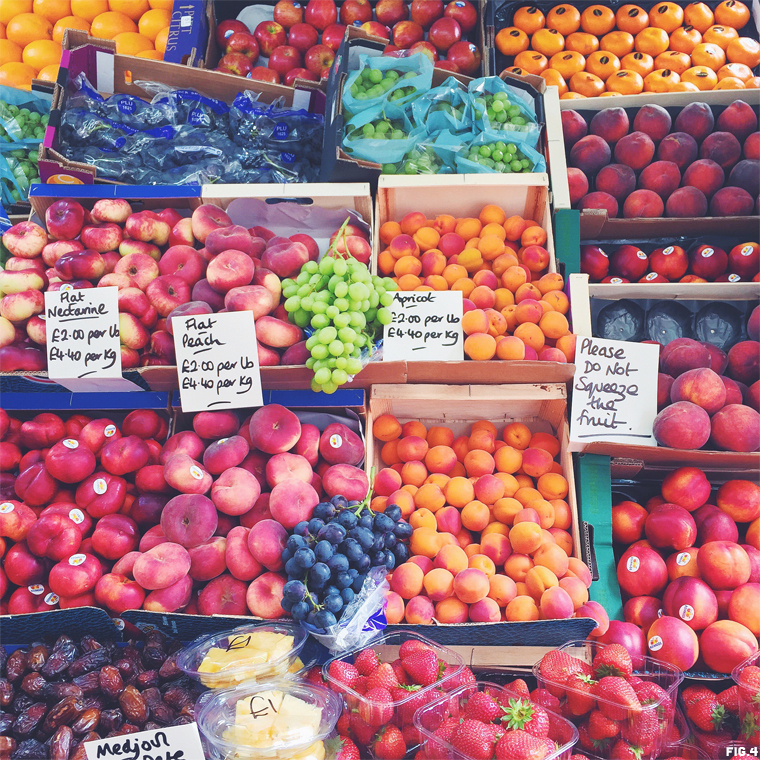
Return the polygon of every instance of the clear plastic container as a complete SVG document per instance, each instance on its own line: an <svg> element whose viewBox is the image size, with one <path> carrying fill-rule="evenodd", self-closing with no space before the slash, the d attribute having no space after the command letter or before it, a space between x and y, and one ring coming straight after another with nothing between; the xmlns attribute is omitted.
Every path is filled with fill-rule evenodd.
<svg viewBox="0 0 760 760"><path fill-rule="evenodd" d="M385 722L393 722L402 729L406 726L411 726L415 703L420 700L420 695L436 690L443 692L449 691L459 685L458 678L464 667L462 658L451 650L438 644L424 636L411 631L403 630L384 634L374 639L366 645L349 651L328 661L323 667L323 675L331 688L342 693L347 711L358 711L360 715L376 715L387 710L386 704L381 705L335 680L329 673L332 662L339 661L353 663L357 654L365 649L371 648L376 651L381 663L391 663L399 657L399 649L405 641L416 640L424 643L435 651L439 660L448 666L448 672L440 679L434 683L410 694L404 699L391 702L394 714ZM368 746L357 736L353 736L354 740L362 746Z"/></svg>
<svg viewBox="0 0 760 760"><path fill-rule="evenodd" d="M447 742L434 735L435 730L448 718L459 720L470 697L476 692L491 689L502 692L509 698L524 698L524 696L496 683L484 681L478 681L472 684L463 685L444 695L417 710L414 716L414 724L422 736L424 757L428 760L469 760L469 756L461 753ZM571 756L573 748L578 739L578 731L572 723L552 711L548 711L551 717L549 736L557 745L557 749L545 757L544 760L567 760Z"/></svg>
<svg viewBox="0 0 760 760"><path fill-rule="evenodd" d="M211 689L230 688L240 683L249 681L262 682L283 677L304 667L298 657L309 635L300 627L292 624L276 622L276 623L242 625L230 631L215 633L200 637L183 649L177 657L177 666L187 674Z"/></svg>
<svg viewBox="0 0 760 760"><path fill-rule="evenodd" d="M325 755L323 740L331 734L340 715L342 705L339 696L328 689L314 685L283 679L262 683L248 683L215 692L202 706L195 717L203 739L219 758L242 760L261 760L269 758L280 760L322 760Z"/></svg>
<svg viewBox="0 0 760 760"><path fill-rule="evenodd" d="M657 737L649 751L649 756L656 757L665 745L673 724L674 716L678 695L678 687L685 677L679 669L667 663L648 657L642 657L637 659L633 674L642 680L656 683L665 691L670 701L670 709L663 709L664 697L657 702L648 704L642 707L642 711L652 711L657 717L659 729ZM605 648L605 644L583 640L571 642L557 649L590 664L598 652ZM540 671L541 660L533 666L533 672L540 688L548 688L561 695L560 700L563 706L567 699L565 695L568 690L581 695L582 692L568 689L561 683L547 679ZM637 719L638 711L631 710L620 732L624 735L628 726L635 730L633 722ZM608 756L611 745L600 749L601 754L597 755L590 751L584 749L584 755L601 760ZM585 714L575 717L574 722L579 728L587 724L591 708Z"/></svg>
<svg viewBox="0 0 760 760"><path fill-rule="evenodd" d="M741 675L745 668L751 666L760 667L760 652L757 652L750 656L735 667L731 674L734 681L739 686L739 701L740 719L744 725L745 721L754 725L760 726L760 690L756 687L749 687L741 682ZM753 737L760 745L760 728Z"/></svg>

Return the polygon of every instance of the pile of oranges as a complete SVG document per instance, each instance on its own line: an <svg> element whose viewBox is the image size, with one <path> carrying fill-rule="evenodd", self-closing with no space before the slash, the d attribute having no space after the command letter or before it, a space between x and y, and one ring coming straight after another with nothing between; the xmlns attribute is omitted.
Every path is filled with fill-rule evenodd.
<svg viewBox="0 0 760 760"><path fill-rule="evenodd" d="M702 1L683 6L668 1L659 3L648 12L638 5L626 4L615 11L605 5L591 5L581 12L570 4L556 5L546 15L536 6L523 6L515 12L511 26L500 30L495 37L496 48L504 55L514 59L507 71L540 75L551 85L556 85L563 99L630 94L756 88L760 87L760 78L752 72L760 63L760 42L739 35L750 19L750 10L741 0L722 0L714 11Z"/></svg>
<svg viewBox="0 0 760 760"><path fill-rule="evenodd" d="M56 81L62 50L61 45L66 28L80 29L96 37L115 40L117 53L162 60L166 48L173 5L173 0L0 0L0 84L29 90L32 79Z"/></svg>

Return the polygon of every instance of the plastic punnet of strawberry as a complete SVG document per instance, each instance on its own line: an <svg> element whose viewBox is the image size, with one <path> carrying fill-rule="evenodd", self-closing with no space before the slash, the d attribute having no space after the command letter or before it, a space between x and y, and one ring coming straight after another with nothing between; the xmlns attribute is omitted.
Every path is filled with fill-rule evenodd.
<svg viewBox="0 0 760 760"><path fill-rule="evenodd" d="M322 670L327 686L343 696L343 714L338 725L346 724L348 733L357 744L368 749L377 757L392 760L402 747L408 752L419 744L419 734L412 723L416 710L461 685L476 681L471 670L463 664L462 658L454 652L413 631L394 631L379 636L364 647L353 649L328 661ZM399 730L400 736L386 728L391 724Z"/></svg>
<svg viewBox="0 0 760 760"><path fill-rule="evenodd" d="M739 697L739 708L740 716L743 720L747 712L755 715L760 723L760 652L756 652L734 668L731 675L738 687Z"/></svg>
<svg viewBox="0 0 760 760"><path fill-rule="evenodd" d="M678 686L684 678L682 672L669 664L648 657L638 658L635 667L628 651L620 645L576 640L546 654L533 668L538 685L560 700L560 713L577 725L579 733L578 749L592 758L618 757L645 760L656 757L668 741L672 727Z"/></svg>
<svg viewBox="0 0 760 760"><path fill-rule="evenodd" d="M418 710L415 714L414 723L423 738L423 755L426 760L560 760L568 760L578 737L577 730L570 721L534 702L531 698L503 686L485 681L463 685Z"/></svg>

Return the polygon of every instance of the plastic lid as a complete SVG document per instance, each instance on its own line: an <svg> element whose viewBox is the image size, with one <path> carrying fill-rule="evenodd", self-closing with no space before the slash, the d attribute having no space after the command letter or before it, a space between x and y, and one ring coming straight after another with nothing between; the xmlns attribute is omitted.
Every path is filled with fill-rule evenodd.
<svg viewBox="0 0 760 760"><path fill-rule="evenodd" d="M188 675L212 689L229 688L245 681L260 682L284 677L294 669L299 671L303 665L296 658L307 640L307 633L299 626L278 622L274 623L244 625L229 631L210 634L197 639L180 652L177 658L177 666Z"/></svg>
<svg viewBox="0 0 760 760"><path fill-rule="evenodd" d="M319 745L333 730L342 711L342 698L324 687L282 679L263 684L249 683L215 692L202 706L196 716L199 729L204 738L224 757L247 758L295 758L303 759L324 757L324 748Z"/></svg>

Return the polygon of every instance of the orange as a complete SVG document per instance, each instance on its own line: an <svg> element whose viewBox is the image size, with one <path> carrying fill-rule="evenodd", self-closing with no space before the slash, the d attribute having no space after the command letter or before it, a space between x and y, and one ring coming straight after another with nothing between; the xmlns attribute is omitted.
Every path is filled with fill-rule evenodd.
<svg viewBox="0 0 760 760"><path fill-rule="evenodd" d="M755 89L760 88L760 76L754 76L745 82L745 89Z"/></svg>
<svg viewBox="0 0 760 760"><path fill-rule="evenodd" d="M132 32L124 32L113 37L116 44L116 52L120 54L129 55L137 55L142 52L154 50L153 43L146 37L138 33Z"/></svg>
<svg viewBox="0 0 760 760"><path fill-rule="evenodd" d="M560 97L560 99L585 99L587 96L581 94L573 91L569 91L564 93Z"/></svg>
<svg viewBox="0 0 760 760"><path fill-rule="evenodd" d="M168 41L169 30L169 26L167 26L158 33L155 40L155 45L156 49L162 56L165 54Z"/></svg>
<svg viewBox="0 0 760 760"><path fill-rule="evenodd" d="M644 85L642 76L634 71L622 69L607 80L606 85L608 91L617 92L623 95L642 93Z"/></svg>
<svg viewBox="0 0 760 760"><path fill-rule="evenodd" d="M692 27L702 33L714 23L714 15L710 7L703 2L694 2L687 5L684 9L684 24Z"/></svg>
<svg viewBox="0 0 760 760"><path fill-rule="evenodd" d="M82 18L91 23L96 16L109 11L109 6L107 0L71 0L71 11L72 15Z"/></svg>
<svg viewBox="0 0 760 760"><path fill-rule="evenodd" d="M109 10L116 12L120 12L130 17L133 21L138 22L143 14L150 10L150 6L147 0L108 0Z"/></svg>
<svg viewBox="0 0 760 760"><path fill-rule="evenodd" d="M692 50L691 59L694 66L705 66L715 71L726 63L726 55L723 49L716 44L703 42L698 45Z"/></svg>
<svg viewBox="0 0 760 760"><path fill-rule="evenodd" d="M543 13L535 6L525 6L518 9L515 13L513 19L513 25L522 30L528 34L532 34L545 26L545 18Z"/></svg>
<svg viewBox="0 0 760 760"><path fill-rule="evenodd" d="M586 71L590 72L604 81L621 69L620 59L614 54L604 51L596 51L590 55L586 61Z"/></svg>
<svg viewBox="0 0 760 760"><path fill-rule="evenodd" d="M109 11L99 15L92 21L91 28L91 35L99 38L112 39L117 35L124 32L137 32L137 26L127 15L117 12Z"/></svg>
<svg viewBox="0 0 760 760"><path fill-rule="evenodd" d="M32 13L33 9L33 5L32 0L3 0L0 3L0 23L7 25L13 17L21 14Z"/></svg>
<svg viewBox="0 0 760 760"><path fill-rule="evenodd" d="M531 45L533 49L544 54L548 58L564 49L565 44L565 40L563 36L559 31L549 28L545 28L539 30L532 35L531 40Z"/></svg>
<svg viewBox="0 0 760 760"><path fill-rule="evenodd" d="M607 51L612 53L619 58L633 51L634 47L634 38L631 33L623 31L613 31L603 36L600 41L599 49L603 51Z"/></svg>
<svg viewBox="0 0 760 760"><path fill-rule="evenodd" d="M671 92L674 86L680 82L680 77L676 72L669 69L660 69L652 72L644 78L644 91L658 93Z"/></svg>
<svg viewBox="0 0 760 760"><path fill-rule="evenodd" d="M0 23L0 40L4 40L7 39L5 31L5 26L6 25L1 22Z"/></svg>
<svg viewBox="0 0 760 760"><path fill-rule="evenodd" d="M514 73L521 76L527 74L528 72L523 70L522 68L515 66L509 66L504 69L504 71Z"/></svg>
<svg viewBox="0 0 760 760"><path fill-rule="evenodd" d="M18 63L22 62L22 48L17 44L6 39L2 39L0 42L0 59L4 62L13 62Z"/></svg>
<svg viewBox="0 0 760 760"><path fill-rule="evenodd" d="M586 97L595 97L602 93L605 88L605 84L599 77L587 72L579 72L572 76L569 83L570 89Z"/></svg>
<svg viewBox="0 0 760 760"><path fill-rule="evenodd" d="M68 16L59 20L55 25L53 29L52 38L55 42L62 43L65 30L69 28L79 29L89 33L90 29L90 23L84 18L73 16Z"/></svg>
<svg viewBox="0 0 760 760"><path fill-rule="evenodd" d="M514 56L528 49L530 44L527 34L522 30L516 27L506 27L498 32L495 38L495 44L499 51L504 55Z"/></svg>
<svg viewBox="0 0 760 760"><path fill-rule="evenodd" d="M568 87L566 81L559 72L554 69L550 68L545 71L541 72L541 77L546 81L547 85L556 86L558 89L560 96L568 92Z"/></svg>
<svg viewBox="0 0 760 760"><path fill-rule="evenodd" d="M581 28L586 32L593 35L602 36L615 28L615 14L609 7L601 5L591 5L582 12L581 17Z"/></svg>
<svg viewBox="0 0 760 760"><path fill-rule="evenodd" d="M49 40L38 40L27 45L23 51L22 61L38 71L50 65L58 65L60 62L62 51L60 43Z"/></svg>
<svg viewBox="0 0 760 760"><path fill-rule="evenodd" d="M39 40L48 40L52 39L52 35L53 25L46 19L36 14L30 13L23 13L14 17L8 24L6 30L7 39L17 44L23 48L30 43Z"/></svg>
<svg viewBox="0 0 760 760"><path fill-rule="evenodd" d="M703 34L703 42L716 44L725 51L732 40L740 38L738 32L731 27L727 27L718 25L713 25Z"/></svg>
<svg viewBox="0 0 760 760"><path fill-rule="evenodd" d="M546 26L551 29L555 29L562 34L566 35L578 30L580 26L581 17L579 12L574 6L567 4L562 4L556 6L550 10L546 17Z"/></svg>
<svg viewBox="0 0 760 760"><path fill-rule="evenodd" d="M0 65L0 85L4 85L20 89L31 90L31 82L37 73L33 68L22 62L8 62Z"/></svg>
<svg viewBox="0 0 760 760"><path fill-rule="evenodd" d="M729 63L720 68L717 73L718 80L720 81L724 78L728 77L737 78L746 83L753 76L752 71L749 67L744 64L736 63Z"/></svg>
<svg viewBox="0 0 760 760"><path fill-rule="evenodd" d="M731 41L728 46L726 52L727 57L730 63L743 64L753 69L760 64L760 43L749 37L742 37Z"/></svg>
<svg viewBox="0 0 760 760"><path fill-rule="evenodd" d="M565 47L568 50L574 51L586 56L599 49L599 41L597 37L591 34L582 32L575 32L567 37Z"/></svg>
<svg viewBox="0 0 760 760"><path fill-rule="evenodd" d="M725 77L719 81L714 88L716 90L730 89L734 90L739 89L745 89L745 83L741 80L735 77Z"/></svg>
<svg viewBox="0 0 760 760"><path fill-rule="evenodd" d="M675 51L668 51L657 56L654 63L655 70L665 69L669 69L680 76L685 71L692 66L691 59L687 54Z"/></svg>
<svg viewBox="0 0 760 760"><path fill-rule="evenodd" d="M702 36L700 32L691 26L685 26L676 30L670 35L669 42L670 49L674 51L690 54L694 47L702 42Z"/></svg>
<svg viewBox="0 0 760 760"><path fill-rule="evenodd" d="M654 57L667 50L669 45L669 39L668 34L664 29L653 27L649 27L636 35L634 45L636 51L646 53Z"/></svg>
<svg viewBox="0 0 760 760"><path fill-rule="evenodd" d="M621 60L622 69L633 71L643 77L650 73L654 70L654 58L646 53L636 52L624 56Z"/></svg>
<svg viewBox="0 0 760 760"><path fill-rule="evenodd" d="M528 74L538 75L549 67L549 63L546 57L542 54L535 51L530 51L526 50L518 54L515 58L514 65L521 68Z"/></svg>
<svg viewBox="0 0 760 760"><path fill-rule="evenodd" d="M713 90L717 82L717 75L712 69L705 66L694 66L683 73L681 77L682 82L687 82L693 84L701 91Z"/></svg>
<svg viewBox="0 0 760 760"><path fill-rule="evenodd" d="M33 12L45 18L54 24L62 18L71 15L70 0L34 0L33 5Z"/></svg>
<svg viewBox="0 0 760 760"><path fill-rule="evenodd" d="M140 33L147 37L152 41L155 41L159 33L165 28L170 27L171 18L171 14L167 11L159 9L152 9L145 13L140 19L138 24Z"/></svg>
<svg viewBox="0 0 760 760"><path fill-rule="evenodd" d="M149 0L149 4L152 9L161 9L166 10L170 12L173 10L174 0Z"/></svg>
<svg viewBox="0 0 760 760"><path fill-rule="evenodd" d="M618 29L634 35L641 31L649 25L649 18L647 12L642 8L636 5L627 4L620 7L616 14L616 21Z"/></svg>
<svg viewBox="0 0 760 760"><path fill-rule="evenodd" d="M44 81L53 82L57 81L59 70L59 64L52 64L45 67L37 73L37 79Z"/></svg>
<svg viewBox="0 0 760 760"><path fill-rule="evenodd" d="M650 26L665 30L669 34L682 25L684 16L684 12L680 6L672 2L663 2L656 5L649 14Z"/></svg>
<svg viewBox="0 0 760 760"><path fill-rule="evenodd" d="M743 28L748 22L750 17L750 13L748 8L744 3L739 0L723 0L716 8L714 14L716 23L739 29Z"/></svg>
<svg viewBox="0 0 760 760"><path fill-rule="evenodd" d="M556 54L551 58L550 63L551 68L559 72L565 80L570 79L574 74L584 70L586 66L586 60L583 55L577 52L568 50Z"/></svg>
<svg viewBox="0 0 760 760"><path fill-rule="evenodd" d="M674 87L674 92L700 92L699 88L691 82L686 82L682 80Z"/></svg>

